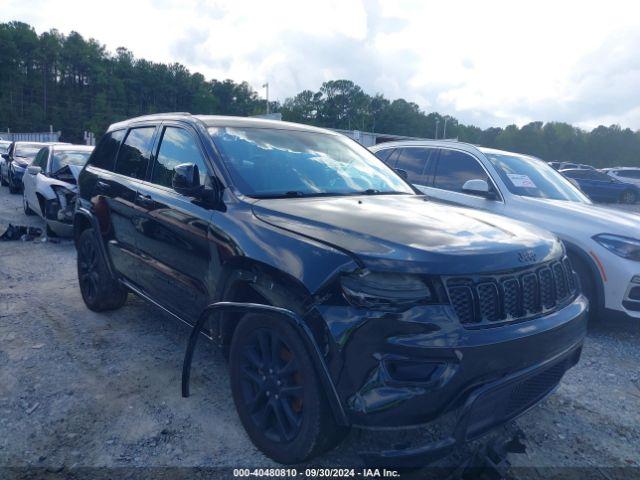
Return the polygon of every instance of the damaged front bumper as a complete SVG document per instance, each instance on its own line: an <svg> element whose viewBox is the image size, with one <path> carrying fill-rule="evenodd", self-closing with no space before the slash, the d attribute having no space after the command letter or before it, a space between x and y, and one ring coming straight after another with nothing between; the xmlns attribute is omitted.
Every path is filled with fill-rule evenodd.
<svg viewBox="0 0 640 480"><path fill-rule="evenodd" d="M394 448L372 452L365 452L361 454L367 465L376 465L400 468L416 468L425 466L439 460L452 453L455 449L480 438L497 427L504 425L525 413L555 391L564 373L579 361L581 350L581 344L576 344L566 352L539 365L478 388L472 393L457 414L457 421L450 434L440 439L417 446L398 445ZM502 437L501 441L506 445L520 435Z"/></svg>
<svg viewBox="0 0 640 480"><path fill-rule="evenodd" d="M64 188L56 189L56 198L45 201L45 220L52 231L57 235L63 237L69 237L73 236L73 222L76 200L77 195L75 191Z"/></svg>
<svg viewBox="0 0 640 480"><path fill-rule="evenodd" d="M412 467L423 466L452 452L456 447L475 440L524 413L554 391L566 371L578 362L586 332L587 299L580 295L562 309L533 320L491 328L471 329L462 327L446 306L424 306L399 314L380 313L376 318L369 312L360 317L350 307L326 306L320 310L338 346L336 357L341 358L338 378L337 387L351 425L366 429L399 429L436 424L445 416L454 416L449 428L440 437L412 446L405 444L362 454L368 463Z"/></svg>

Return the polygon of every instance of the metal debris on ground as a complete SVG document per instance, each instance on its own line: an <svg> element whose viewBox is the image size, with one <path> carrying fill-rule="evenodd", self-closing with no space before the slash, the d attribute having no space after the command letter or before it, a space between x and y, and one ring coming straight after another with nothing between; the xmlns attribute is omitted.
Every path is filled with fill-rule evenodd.
<svg viewBox="0 0 640 480"><path fill-rule="evenodd" d="M28 226L7 224L8 225L4 231L0 236L0 241L15 241L20 240L25 241L29 241L33 240L37 237L41 236L43 231L41 228ZM0 225L0 231L2 231L2 227Z"/></svg>

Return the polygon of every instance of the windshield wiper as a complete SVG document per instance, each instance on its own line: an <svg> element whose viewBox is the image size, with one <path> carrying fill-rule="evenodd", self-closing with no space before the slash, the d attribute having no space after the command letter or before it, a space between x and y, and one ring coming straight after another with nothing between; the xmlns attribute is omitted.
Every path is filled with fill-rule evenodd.
<svg viewBox="0 0 640 480"><path fill-rule="evenodd" d="M375 189L365 189L367 190L360 191L355 193L355 195L393 195L408 194L408 192L394 191L382 191Z"/></svg>
<svg viewBox="0 0 640 480"><path fill-rule="evenodd" d="M262 199L294 198L310 197L327 196L340 195L336 193L324 192L308 192L298 191L292 190L294 191L281 192L269 194L259 194L251 195L253 198Z"/></svg>

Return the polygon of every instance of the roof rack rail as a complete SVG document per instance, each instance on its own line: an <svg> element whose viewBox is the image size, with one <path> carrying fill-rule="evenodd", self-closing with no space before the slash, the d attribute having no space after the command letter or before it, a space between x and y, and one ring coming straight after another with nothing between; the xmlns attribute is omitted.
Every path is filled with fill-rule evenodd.
<svg viewBox="0 0 640 480"><path fill-rule="evenodd" d="M193 115L189 112L159 112L157 113L152 113L139 116L133 118L159 117L160 116L189 116Z"/></svg>

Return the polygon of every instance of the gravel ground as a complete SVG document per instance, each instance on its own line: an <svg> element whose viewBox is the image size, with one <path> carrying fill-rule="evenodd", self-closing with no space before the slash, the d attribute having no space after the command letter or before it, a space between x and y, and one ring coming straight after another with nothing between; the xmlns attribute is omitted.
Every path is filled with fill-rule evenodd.
<svg viewBox="0 0 640 480"><path fill-rule="evenodd" d="M75 267L75 250L71 241L54 242L0 242L0 467L44 467L53 471L79 467L277 467L252 446L239 421L230 396L226 364L218 352L201 342L193 367L192 395L188 400L180 397L180 373L188 329L132 294L124 308L107 314L96 314L85 308L78 290ZM526 434L527 454L510 456L517 477L548 478L550 466L555 474L576 472L563 467L586 467L580 476L609 479L639 475L640 456L640 330L638 322L605 320L591 329L580 364L568 373L556 394L517 421ZM316 465L360 465L355 453L368 439L353 431L341 446L317 460ZM39 219L22 215L20 196L10 196L4 187L0 191L0 224L12 223L42 225Z"/></svg>

